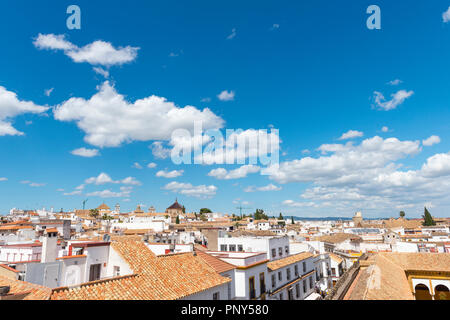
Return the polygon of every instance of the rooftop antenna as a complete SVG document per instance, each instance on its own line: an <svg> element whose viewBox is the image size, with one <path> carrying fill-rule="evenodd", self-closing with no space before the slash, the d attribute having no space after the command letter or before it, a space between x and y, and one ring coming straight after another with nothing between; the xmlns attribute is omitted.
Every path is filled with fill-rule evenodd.
<svg viewBox="0 0 450 320"><path fill-rule="evenodd" d="M240 210L240 215L242 220L242 209L252 209L248 207L242 207L242 205L241 205L238 207L235 208Z"/></svg>
<svg viewBox="0 0 450 320"><path fill-rule="evenodd" d="M83 210L85 210L85 205L88 200L89 199L86 199L82 202L83 206Z"/></svg>

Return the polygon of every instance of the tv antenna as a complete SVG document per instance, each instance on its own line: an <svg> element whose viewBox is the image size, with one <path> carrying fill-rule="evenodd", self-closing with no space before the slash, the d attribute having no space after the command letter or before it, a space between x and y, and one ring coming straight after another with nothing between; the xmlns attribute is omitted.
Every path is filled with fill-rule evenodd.
<svg viewBox="0 0 450 320"><path fill-rule="evenodd" d="M83 206L83 210L85 210L85 205L88 200L89 199L86 199L82 202Z"/></svg>

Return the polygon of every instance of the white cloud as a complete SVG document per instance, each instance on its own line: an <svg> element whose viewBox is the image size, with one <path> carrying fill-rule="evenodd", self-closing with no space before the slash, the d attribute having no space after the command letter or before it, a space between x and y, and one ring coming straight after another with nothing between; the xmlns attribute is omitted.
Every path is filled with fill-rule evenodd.
<svg viewBox="0 0 450 320"><path fill-rule="evenodd" d="M396 80L389 81L388 84L394 86L401 84L403 81L399 79L394 79Z"/></svg>
<svg viewBox="0 0 450 320"><path fill-rule="evenodd" d="M104 173L100 173L97 177L92 177L85 180L85 184L90 184L101 185L110 183L115 184L140 185L141 185L141 182L137 181L134 177L128 177L121 180L113 180L108 174Z"/></svg>
<svg viewBox="0 0 450 320"><path fill-rule="evenodd" d="M158 165L157 164L152 162L153 163L150 163L146 166L149 168L154 168Z"/></svg>
<svg viewBox="0 0 450 320"><path fill-rule="evenodd" d="M227 36L228 41L229 40L233 39L236 35L236 28L233 28L231 34Z"/></svg>
<svg viewBox="0 0 450 320"><path fill-rule="evenodd" d="M20 183L25 184L27 184L32 187L41 187L46 185L46 183L40 183L32 182L28 180L23 180L25 181L21 181Z"/></svg>
<svg viewBox="0 0 450 320"><path fill-rule="evenodd" d="M450 21L450 7L446 10L448 11L446 11L442 14L443 22L446 23Z"/></svg>
<svg viewBox="0 0 450 320"><path fill-rule="evenodd" d="M141 165L137 162L135 162L132 166L133 168L138 169L143 169L142 165Z"/></svg>
<svg viewBox="0 0 450 320"><path fill-rule="evenodd" d="M100 65L107 66L120 65L134 61L137 56L138 47L130 47L130 46L114 48L111 43L99 40L82 47L77 46L65 39L65 35L43 34L39 34L33 43L36 48L43 50L61 50L75 62L80 63L86 62L93 65Z"/></svg>
<svg viewBox="0 0 450 320"><path fill-rule="evenodd" d="M335 150L328 155L316 158L308 157L292 161L282 162L278 170L274 170L270 178L280 183L301 182L311 184L300 195L301 201L287 200L282 205L293 208L307 207L311 210L323 210L323 208L333 208L334 212L346 213L356 210L373 210L373 212L383 213L394 208L414 208L421 211L425 202L432 202L436 206L440 204L446 206L450 205L450 153L436 154L428 158L424 164L416 170L402 170L403 165L401 161L422 151L420 141L401 141L396 138L383 139L378 136L364 140L359 146L349 143L341 145L328 145L324 148L318 149Z"/></svg>
<svg viewBox="0 0 450 320"><path fill-rule="evenodd" d="M439 136L433 135L428 138L422 141L422 144L425 146L431 146L435 144L439 144L441 141Z"/></svg>
<svg viewBox="0 0 450 320"><path fill-rule="evenodd" d="M105 190L92 192L87 194L87 196L95 196L103 198L117 198L122 197L126 198L130 197L131 191L132 191L132 187L121 187L119 192L114 192L108 189Z"/></svg>
<svg viewBox="0 0 450 320"><path fill-rule="evenodd" d="M53 91L54 89L55 88L51 88L44 91L44 92L47 97L49 97Z"/></svg>
<svg viewBox="0 0 450 320"><path fill-rule="evenodd" d="M386 126L383 126L381 130L383 131L381 132L388 132L389 130L390 129Z"/></svg>
<svg viewBox="0 0 450 320"><path fill-rule="evenodd" d="M208 176L214 177L218 179L225 180L234 179L245 178L248 174L260 172L260 168L259 166L251 165L244 165L236 169L228 171L227 170L223 168L219 168L211 170L208 174Z"/></svg>
<svg viewBox="0 0 450 320"><path fill-rule="evenodd" d="M62 194L65 196L81 195L82 193L82 191L80 190L73 190L75 191L64 193Z"/></svg>
<svg viewBox="0 0 450 320"><path fill-rule="evenodd" d="M165 148L164 147L162 142L160 141L155 141L148 147L151 148L153 156L158 159L166 159L171 153L171 149Z"/></svg>
<svg viewBox="0 0 450 320"><path fill-rule="evenodd" d="M0 177L0 181L6 181L9 179L5 177Z"/></svg>
<svg viewBox="0 0 450 320"><path fill-rule="evenodd" d="M93 67L94 72L101 75L105 78L109 78L109 71L104 69L100 67Z"/></svg>
<svg viewBox="0 0 450 320"><path fill-rule="evenodd" d="M57 106L54 111L54 118L61 121L74 121L77 125L86 135L84 140L89 144L99 147L117 147L124 143L134 141L169 140L173 131L177 129L186 129L193 132L194 121L202 121L204 130L222 128L224 121L207 108L200 110L192 106L181 108L161 97L153 96L138 100L133 103L126 101L123 95L118 94L114 87L107 81L98 87L98 92L88 100L81 98L72 98Z"/></svg>
<svg viewBox="0 0 450 320"><path fill-rule="evenodd" d="M207 103L210 102L211 102L211 98L207 97L205 98L203 98L199 101Z"/></svg>
<svg viewBox="0 0 450 320"><path fill-rule="evenodd" d="M175 178L183 175L184 171L185 170L175 170L168 172L170 171L162 170L161 170L156 173L156 177L173 178Z"/></svg>
<svg viewBox="0 0 450 320"><path fill-rule="evenodd" d="M23 135L24 133L19 131L13 127L11 122L12 118L19 115L28 113L32 113L37 114L42 113L48 110L48 106L40 106L30 101L19 100L16 93L9 91L5 87L0 86L0 136L9 135Z"/></svg>
<svg viewBox="0 0 450 320"><path fill-rule="evenodd" d="M280 28L280 25L276 23L274 23L271 28L271 30L275 30Z"/></svg>
<svg viewBox="0 0 450 320"><path fill-rule="evenodd" d="M376 106L380 109L387 111L395 109L400 105L408 98L414 94L414 92L412 91L400 90L395 93L391 95L392 99L388 101L384 101L386 100L384 96L379 92L375 91L374 94L374 98Z"/></svg>
<svg viewBox="0 0 450 320"><path fill-rule="evenodd" d="M258 187L250 186L244 189L244 192L254 192L259 191L263 192L272 191L278 191L282 190L282 188L278 186L271 184L269 184L269 185L261 187Z"/></svg>
<svg viewBox="0 0 450 320"><path fill-rule="evenodd" d="M209 198L215 195L217 191L217 187L213 185L208 186L204 185L194 186L189 183L180 183L175 181L167 184L163 189L167 190L184 195L193 197L202 198Z"/></svg>
<svg viewBox="0 0 450 320"><path fill-rule="evenodd" d="M217 96L219 100L224 101L230 101L234 100L235 96L235 92L233 91L224 90L218 95Z"/></svg>
<svg viewBox="0 0 450 320"><path fill-rule="evenodd" d="M364 135L362 131L349 130L349 131L343 134L339 139L340 140L345 140L354 138L361 137Z"/></svg>
<svg viewBox="0 0 450 320"><path fill-rule="evenodd" d="M76 149L72 151L71 150L71 154L83 157L94 157L99 155L100 154L98 149L88 149L83 147L83 148Z"/></svg>

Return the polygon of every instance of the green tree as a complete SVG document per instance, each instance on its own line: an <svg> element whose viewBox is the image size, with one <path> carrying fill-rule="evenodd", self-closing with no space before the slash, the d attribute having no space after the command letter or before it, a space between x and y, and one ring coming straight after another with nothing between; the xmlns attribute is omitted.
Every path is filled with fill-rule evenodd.
<svg viewBox="0 0 450 320"><path fill-rule="evenodd" d="M278 219L279 220L284 220L282 213L280 212Z"/></svg>
<svg viewBox="0 0 450 320"><path fill-rule="evenodd" d="M92 217L96 219L98 218L99 214L99 210L97 209L90 209L89 214Z"/></svg>
<svg viewBox="0 0 450 320"><path fill-rule="evenodd" d="M406 214L404 211L400 211L399 215L400 215L401 218L404 218Z"/></svg>
<svg viewBox="0 0 450 320"><path fill-rule="evenodd" d="M255 214L254 212L253 216L255 220L260 220L262 219L267 220L268 218L268 217L264 212L264 210L260 209L256 209Z"/></svg>
<svg viewBox="0 0 450 320"><path fill-rule="evenodd" d="M200 220L202 221L206 221L209 219L205 216L207 215L201 214L200 215Z"/></svg>
<svg viewBox="0 0 450 320"><path fill-rule="evenodd" d="M186 213L186 210L184 204L182 207L182 212L185 213Z"/></svg>
<svg viewBox="0 0 450 320"><path fill-rule="evenodd" d="M176 224L180 224L179 214L178 216L177 214L176 220Z"/></svg>
<svg viewBox="0 0 450 320"><path fill-rule="evenodd" d="M425 206L424 210L424 214L423 216L424 220L423 225L426 226L432 226L436 225L436 224L431 215Z"/></svg>
<svg viewBox="0 0 450 320"><path fill-rule="evenodd" d="M211 213L213 212L208 208L201 208L200 210L200 214Z"/></svg>

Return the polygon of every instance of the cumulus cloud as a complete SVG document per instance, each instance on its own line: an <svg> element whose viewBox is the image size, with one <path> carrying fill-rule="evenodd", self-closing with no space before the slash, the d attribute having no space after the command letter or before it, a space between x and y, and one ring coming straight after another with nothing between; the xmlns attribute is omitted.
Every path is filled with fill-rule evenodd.
<svg viewBox="0 0 450 320"><path fill-rule="evenodd" d="M441 141L439 136L433 135L428 138L422 141L422 144L425 146L431 146L435 144L439 144Z"/></svg>
<svg viewBox="0 0 450 320"><path fill-rule="evenodd" d="M153 163L150 163L146 166L149 168L154 168L158 165L157 164L152 162Z"/></svg>
<svg viewBox="0 0 450 320"><path fill-rule="evenodd" d="M233 91L224 90L217 96L219 100L224 101L230 101L234 100L235 94L235 92Z"/></svg>
<svg viewBox="0 0 450 320"><path fill-rule="evenodd" d="M382 110L383 110L387 111L395 109L404 102L407 98L411 97L414 93L413 91L400 90L390 96L393 98L387 102L385 98L380 92L375 91L374 94L374 99L376 107Z"/></svg>
<svg viewBox="0 0 450 320"><path fill-rule="evenodd" d="M399 79L394 79L396 80L389 81L388 84L394 86L401 84L403 81Z"/></svg>
<svg viewBox="0 0 450 320"><path fill-rule="evenodd" d="M209 198L215 195L217 191L217 187L213 185L206 186L206 185L193 186L192 184L188 183L180 183L175 181L167 184L163 189L167 190L184 195L192 197L203 198Z"/></svg>
<svg viewBox="0 0 450 320"><path fill-rule="evenodd" d="M66 40L65 35L45 34L39 34L35 39L33 43L35 47L41 50L61 50L76 63L81 63L86 62L93 65L102 65L108 67L115 65L120 65L134 61L136 59L139 48L130 46L115 48L111 43L98 40L86 45L81 48Z"/></svg>
<svg viewBox="0 0 450 320"><path fill-rule="evenodd" d="M156 173L156 177L173 178L175 178L183 175L184 171L185 170L175 170L171 171L161 170Z"/></svg>
<svg viewBox="0 0 450 320"><path fill-rule="evenodd" d="M250 186L244 189L244 192L254 192L259 191L263 192L272 191L278 191L282 190L282 188L273 184L269 184L269 185L261 187Z"/></svg>
<svg viewBox="0 0 450 320"><path fill-rule="evenodd" d="M135 162L132 166L133 168L138 169L143 169L142 165L141 165L137 162Z"/></svg>
<svg viewBox="0 0 450 320"><path fill-rule="evenodd" d="M53 91L54 89L55 88L51 88L44 91L44 92L47 97L49 97Z"/></svg>
<svg viewBox="0 0 450 320"><path fill-rule="evenodd" d="M137 185L141 185L141 182L140 182L133 177L128 177L121 180L113 180L108 174L101 172L98 176L94 177L91 177L85 180L85 183L88 184L102 185L111 183L114 184L118 184Z"/></svg>
<svg viewBox="0 0 450 320"><path fill-rule="evenodd" d="M351 139L359 137L362 137L364 135L363 132L354 130L349 130L349 131L343 134L342 135L339 139L340 140L344 140Z"/></svg>
<svg viewBox="0 0 450 320"><path fill-rule="evenodd" d="M307 207L311 209L330 207L339 212L349 212L362 209L381 212L395 208L404 208L412 206L418 209L426 202L431 201L435 203L450 203L450 153L437 154L429 157L423 165L416 170L402 170L403 166L401 161L422 151L420 141L401 141L396 138L383 139L376 136L363 141L358 145L348 144L322 146L318 149L331 150L328 154L316 158L308 157L280 163L279 169L274 170L270 178L282 184L286 183L299 182L311 184L300 195L301 200L286 200L283 205L294 208Z"/></svg>
<svg viewBox="0 0 450 320"><path fill-rule="evenodd" d="M157 159L166 159L171 153L171 149L167 148L166 149L163 145L163 142L159 141L155 141L149 147L152 151L153 156Z"/></svg>
<svg viewBox="0 0 450 320"><path fill-rule="evenodd" d="M84 148L85 147L77 149L71 151L71 154L83 157L94 157L99 155L100 154L98 149L92 149Z"/></svg>
<svg viewBox="0 0 450 320"><path fill-rule="evenodd" d="M130 197L130 195L132 191L132 187L128 187L122 186L124 187L120 187L120 191L119 192L115 192L108 189L100 191L95 191L87 194L87 196L94 196L104 198L117 198L122 197L126 198Z"/></svg>
<svg viewBox="0 0 450 320"><path fill-rule="evenodd" d="M229 171L223 168L219 168L211 170L208 174L208 176L214 177L218 179L224 180L235 179L243 178L247 177L247 175L252 173L256 173L260 171L260 167L259 166L251 165L244 165L236 169L232 170Z"/></svg>
<svg viewBox="0 0 450 320"><path fill-rule="evenodd" d="M448 23L450 20L450 6L442 15L443 21L444 23Z"/></svg>
<svg viewBox="0 0 450 320"><path fill-rule="evenodd" d="M30 101L19 100L16 93L9 91L4 87L0 86L0 136L11 135L24 135L24 133L19 131L13 127L11 122L14 117L20 115L28 113L38 114L43 113L48 110L48 106L40 106Z"/></svg>
<svg viewBox="0 0 450 320"><path fill-rule="evenodd" d="M228 41L229 40L233 39L236 35L236 28L233 28L231 34L227 36Z"/></svg>
<svg viewBox="0 0 450 320"><path fill-rule="evenodd" d="M204 130L220 128L224 125L224 120L217 116L207 108L200 110L192 106L186 106L181 108L161 97L153 96L137 100L133 103L126 101L123 95L118 94L116 89L107 81L98 87L98 92L88 100L81 98L72 98L57 106L54 111L54 118L61 121L74 121L77 125L86 135L84 139L87 143L99 147L116 147L122 144L134 141L169 140L173 131L177 129L185 129L192 132L194 127L194 121L202 121Z"/></svg>

